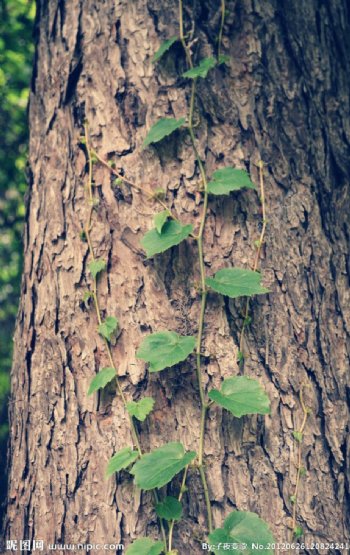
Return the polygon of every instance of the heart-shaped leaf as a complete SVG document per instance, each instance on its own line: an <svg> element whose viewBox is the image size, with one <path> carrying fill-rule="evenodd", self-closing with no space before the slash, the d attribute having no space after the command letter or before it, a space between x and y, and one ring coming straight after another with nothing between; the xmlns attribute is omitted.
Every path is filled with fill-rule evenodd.
<svg viewBox="0 0 350 555"><path fill-rule="evenodd" d="M160 541L155 541L149 538L141 538L136 540L128 547L126 551L126 555L160 555L164 550L164 544Z"/></svg>
<svg viewBox="0 0 350 555"><path fill-rule="evenodd" d="M100 370L92 380L89 387L88 394L89 395L100 389L105 387L116 376L116 372L115 368L111 367L105 367Z"/></svg>
<svg viewBox="0 0 350 555"><path fill-rule="evenodd" d="M98 330L99 334L110 342L113 334L117 329L118 325L118 321L116 317L108 316L104 321L104 322L99 325Z"/></svg>
<svg viewBox="0 0 350 555"><path fill-rule="evenodd" d="M214 67L215 67L216 63L217 63L214 57L207 57L200 61L199 65L195 67L192 68L184 73L183 72L183 77L191 78L194 79L199 77L204 78L207 76L208 71Z"/></svg>
<svg viewBox="0 0 350 555"><path fill-rule="evenodd" d="M139 456L138 452L133 450L131 447L125 447L114 455L112 457L109 461L106 472L106 477L110 476L114 473L126 468L132 464Z"/></svg>
<svg viewBox="0 0 350 555"><path fill-rule="evenodd" d="M234 416L239 417L250 414L270 414L270 402L268 397L258 381L245 376L227 377L222 383L220 391L215 389L210 391L208 395L210 399L214 401L219 405L231 412Z"/></svg>
<svg viewBox="0 0 350 555"><path fill-rule="evenodd" d="M149 397L143 397L140 401L136 402L132 401L127 403L126 407L129 414L134 417L143 422L147 416L152 410L155 402L153 398Z"/></svg>
<svg viewBox="0 0 350 555"><path fill-rule="evenodd" d="M154 55L151 62L155 63L161 59L162 57L178 39L179 38L175 36L171 38L164 41Z"/></svg>
<svg viewBox="0 0 350 555"><path fill-rule="evenodd" d="M137 486L144 490L150 490L155 488L159 488L170 482L172 478L190 463L196 456L195 451L185 452L183 445L178 442L170 442L141 457L134 465L131 470L131 474L135 475L135 482Z"/></svg>
<svg viewBox="0 0 350 555"><path fill-rule="evenodd" d="M157 504L155 508L156 512L159 517L169 521L172 520L177 520L181 519L182 513L182 506L180 502L175 498L171 496L167 496L163 501Z"/></svg>
<svg viewBox="0 0 350 555"><path fill-rule="evenodd" d="M171 134L185 124L185 118L176 119L174 118L162 118L152 126L147 135L144 141L143 146L145 147L153 143L157 143L167 136Z"/></svg>
<svg viewBox="0 0 350 555"><path fill-rule="evenodd" d="M193 229L193 225L182 225L178 222L173 220L169 220L163 226L160 234L156 229L152 229L145 234L141 241L142 246L146 252L148 259L156 254L161 253L176 245L177 245L189 236Z"/></svg>
<svg viewBox="0 0 350 555"><path fill-rule="evenodd" d="M192 336L181 336L175 332L169 331L155 333L145 337L136 353L136 357L150 363L149 372L157 372L174 365L184 360L194 351L196 338Z"/></svg>
<svg viewBox="0 0 350 555"><path fill-rule="evenodd" d="M259 544L259 549L262 549L266 555L273 555L273 550L269 546L275 542L274 538L266 522L260 518L257 514L250 512L233 511L224 521L224 527L214 530L209 536L212 551L217 555L221 555L224 551L223 544L230 544L234 543L245 546L244 549L235 550L235 555L255 555L257 550L253 548L253 544Z"/></svg>
<svg viewBox="0 0 350 555"><path fill-rule="evenodd" d="M210 288L217 292L232 298L268 293L269 290L261 286L261 273L250 270L235 268L226 268L218 271L213 278L207 278L206 283Z"/></svg>
<svg viewBox="0 0 350 555"><path fill-rule="evenodd" d="M101 259L95 259L89 264L88 268L94 279L96 279L97 275L101 272L106 268L106 261Z"/></svg>
<svg viewBox="0 0 350 555"><path fill-rule="evenodd" d="M244 188L255 189L255 186L251 180L248 173L245 171L240 169L236 169L232 167L228 167L217 170L213 173L211 181L208 184L208 193L216 195L227 195L231 192Z"/></svg>
<svg viewBox="0 0 350 555"><path fill-rule="evenodd" d="M169 214L168 210L164 210L154 215L154 221L155 227L158 233L161 234L164 225L168 219L169 218Z"/></svg>

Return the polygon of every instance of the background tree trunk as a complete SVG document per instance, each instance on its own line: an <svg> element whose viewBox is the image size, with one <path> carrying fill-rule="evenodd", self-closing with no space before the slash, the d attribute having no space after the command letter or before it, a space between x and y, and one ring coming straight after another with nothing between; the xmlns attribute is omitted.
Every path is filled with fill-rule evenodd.
<svg viewBox="0 0 350 555"><path fill-rule="evenodd" d="M347 403L350 316L349 309L349 66L350 36L349 9L345 0L269 1L228 1L223 51L230 56L229 66L215 69L198 86L198 106L203 119L196 131L209 176L217 168L233 164L248 169L257 184L257 161L266 162L266 198L269 223L262 263L264 282L272 292L251 302L252 323L246 337L245 374L259 377L273 402L271 416L236 419L216 408L210 410L205 447L208 479L216 527L233 507L254 511L268 521L278 540L287 541L296 471L297 446L291 434L303 419L297 392L307 382L306 403L312 410L305 431L302 456L308 474L302 479L298 513L306 542L349 540L349 414ZM175 46L163 65L155 69L150 58L163 40L178 34L178 8L176 0L85 0L38 2L37 51L30 105L30 186L25 234L25 263L12 375L10 476L6 532L8 538L42 539L48 542L126 542L143 535L158 536L150 493L139 495L127 473L104 480L106 462L115 451L131 443L128 420L119 397L112 390L87 398L88 383L107 359L103 344L96 334L96 315L81 302L87 283L88 248L80 236L87 209L84 198L85 154L78 145L85 116L89 123L92 144L102 156L112 158L135 182L167 188L168 200L185 223L192 222L201 211L198 173L186 132L154 148L140 149L147 130L160 117L186 115L189 95L188 83L179 77L186 64L181 45ZM93 244L98 255L108 259L108 273L100 281L101 307L119 318L121 332L114 353L128 400L146 393L156 399L155 411L139 428L142 446L146 451L170 440L181 440L188 449L197 449L200 412L193 360L151 376L134 353L145 333L166 329L195 334L199 307L195 242L189 241L147 262L138 241L152 225L153 204L127 186L111 187L110 172L96 165L95 178L101 203L94 215ZM205 236L205 258L208 275L226 265L251 266L260 218L258 196L252 191L211 200ZM237 348L244 304L209 294L203 348L207 354L205 386L219 385L221 377L238 373ZM202 487L196 473L191 470L185 502L185 520L176 526L174 543L181 553L200 553L206 525ZM220 1L207 0L184 6L188 31L194 18L197 60L214 52L219 27Z"/></svg>

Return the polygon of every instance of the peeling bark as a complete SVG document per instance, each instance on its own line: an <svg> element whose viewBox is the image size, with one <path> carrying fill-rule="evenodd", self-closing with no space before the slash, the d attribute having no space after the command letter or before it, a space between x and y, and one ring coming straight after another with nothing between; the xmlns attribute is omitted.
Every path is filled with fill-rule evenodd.
<svg viewBox="0 0 350 555"><path fill-rule="evenodd" d="M349 302L349 86L350 16L346 0L276 1L228 0L223 49L230 57L229 66L216 68L198 86L198 106L203 120L196 131L209 176L217 168L232 164L249 170L256 183L259 158L267 162L266 189L268 228L262 263L264 282L272 292L251 302L252 323L246 336L245 374L259 377L272 401L272 416L236 419L216 408L210 410L207 426L205 452L215 525L219 527L231 508L254 511L268 521L278 541L287 541L292 506L289 501L296 479L296 443L290 434L303 418L297 392L306 381L306 403L312 410L305 432L302 457L308 474L302 479L298 512L305 542L349 541L349 410L347 405L350 319ZM5 534L7 538L42 539L50 543L126 543L141 535L159 535L150 493L137 493L127 472L105 481L106 462L115 451L132 443L127 416L112 387L99 396L86 397L89 381L107 360L103 344L96 334L96 316L80 302L87 284L87 246L79 236L87 212L84 199L85 157L78 144L84 118L88 119L93 145L102 156L110 158L134 181L166 188L170 205L186 224L199 217L202 203L195 193L200 179L186 133L155 148L140 150L146 131L158 117L186 115L190 88L180 76L186 65L180 44L156 70L150 58L163 40L177 34L177 3L173 0L85 0L38 0L37 51L30 103L30 161L31 177L25 234L25 262L12 373L10 476ZM145 333L166 329L195 334L198 318L196 246L191 240L150 261L145 261L138 241L151 226L155 206L128 186L112 187L109 172L98 166L94 173L100 201L92 235L96 254L108 259L108 273L100 281L101 308L118 317L122 330L114 351L124 392L131 401L146 393L156 399L155 411L138 429L145 451L171 440L181 440L187 449L197 449L200 412L193 360L152 376L134 354ZM205 237L205 261L208 275L229 264L250 267L261 217L256 194L252 191L210 201ZM208 295L203 349L206 353L205 386L218 386L222 377L238 373L237 348L244 304ZM184 496L185 519L175 527L174 544L180 553L200 553L206 523L203 494L198 476L191 470L188 493ZM186 27L190 28L189 14L194 15L197 59L214 53L219 25L220 2L205 1L186 7Z"/></svg>

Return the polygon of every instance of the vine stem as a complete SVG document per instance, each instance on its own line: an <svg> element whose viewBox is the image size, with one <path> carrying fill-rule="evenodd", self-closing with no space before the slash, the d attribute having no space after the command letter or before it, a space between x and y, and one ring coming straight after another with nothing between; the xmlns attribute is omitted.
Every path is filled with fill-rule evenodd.
<svg viewBox="0 0 350 555"><path fill-rule="evenodd" d="M259 178L260 196L260 200L262 211L262 223L263 223L261 231L260 236L257 243L257 249L254 260L253 267L254 272L258 271L260 257L261 251L265 236L267 223L266 212L265 194L264 177L264 163L260 160L258 164L259 168ZM245 328L247 327L248 323L250 300L251 299L247 298L245 307L243 323L240 336L239 350L243 355L244 343L244 338Z"/></svg>
<svg viewBox="0 0 350 555"><path fill-rule="evenodd" d="M90 147L87 123L84 123L85 142L88 159L88 178L87 189L90 207L87 221L84 228L85 233L88 245L89 252L92 259L94 261L95 257L90 234L91 228L91 222L93 207L93 196L92 187L93 163L91 153L97 156L95 152ZM115 377L117 389L129 418L131 433L134 445L135 446L140 457L142 456L142 451L137 431L132 417L127 410L127 401L118 378L118 372L115 365L111 349L108 340L104 337L104 341L108 357L111 366L115 371L116 376ZM99 325L102 324L101 312L98 299L97 290L97 280L96 276L93 280L93 291L92 295ZM159 519L164 545L166 545L166 535L162 519ZM154 489L153 492L156 504L159 501L157 493Z"/></svg>
<svg viewBox="0 0 350 555"><path fill-rule="evenodd" d="M310 413L310 409L307 408L304 401L303 392L303 388L308 384L302 384L299 395L300 403L302 408L303 414L303 420L300 428L298 431L301 435L298 441L297 466L297 470L296 483L293 496L294 500L293 505L292 520L291 543L293 540L296 526L297 512L297 505L301 474L302 468L302 435L304 431L309 413Z"/></svg>
<svg viewBox="0 0 350 555"><path fill-rule="evenodd" d="M222 40L223 30L225 19L225 12L226 8L225 4L225 0L221 0L221 20L219 33L218 40L218 60L220 59L221 51L221 46Z"/></svg>
<svg viewBox="0 0 350 555"><path fill-rule="evenodd" d="M91 221L93 205L92 180L92 159L87 126L85 122L84 126L86 147L88 155L88 185L87 183L90 206L88 220L85 226L85 232L88 244L89 252L93 261L95 257L90 234L91 228ZM117 370L113 358L110 346L108 340L104 338L105 345L110 363L116 373L116 382L117 388L126 410L127 402L119 382ZM97 278L95 277L93 281L93 298L98 321L99 325L101 325L102 321L101 313L98 300L97 291ZM131 414L129 417L134 444L140 456L142 453L136 429Z"/></svg>
<svg viewBox="0 0 350 555"><path fill-rule="evenodd" d="M189 465L187 465L184 470L183 476L181 484L180 491L178 497L178 501L181 502L183 494L185 491L185 487L186 481ZM169 527L168 546L168 552L172 552L172 542L173 530L175 522L174 518L170 523Z"/></svg>
<svg viewBox="0 0 350 555"><path fill-rule="evenodd" d="M213 528L212 523L212 513L208 487L203 463L205 436L205 426L208 407L206 402L202 380L201 367L201 346L203 335L205 311L207 294L205 277L205 269L203 251L203 235L205 226L208 204L208 185L205 170L196 145L196 141L193 130L193 122L196 88L196 79L192 79L190 106L188 122L188 129L193 149L201 176L204 191L202 215L198 234L196 238L198 249L198 253L201 281L201 303L196 346L196 372L198 384L201 407L200 432L198 454L198 468L203 488L206 506L209 533L211 533ZM191 56L184 37L183 16L183 7L182 0L179 0L179 16L180 40L183 46L189 66L193 67Z"/></svg>
<svg viewBox="0 0 350 555"><path fill-rule="evenodd" d="M179 0L179 32L180 40L184 49L187 61L188 64L190 68L193 68L193 64L192 62L191 55L187 46L186 43L184 35L183 16L183 1Z"/></svg>
<svg viewBox="0 0 350 555"><path fill-rule="evenodd" d="M136 190L146 195L149 199L157 201L168 213L171 218L176 221L179 221L177 217L173 213L169 207L153 192L145 187L142 187L138 185L122 175L114 168L109 165L107 161L102 158L96 151L92 151L94 155L101 164L105 167L114 175L119 179L120 179Z"/></svg>

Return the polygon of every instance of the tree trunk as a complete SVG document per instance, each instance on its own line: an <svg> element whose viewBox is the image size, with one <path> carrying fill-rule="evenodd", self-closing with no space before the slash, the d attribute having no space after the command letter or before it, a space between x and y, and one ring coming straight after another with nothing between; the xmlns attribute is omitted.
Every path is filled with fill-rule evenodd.
<svg viewBox="0 0 350 555"><path fill-rule="evenodd" d="M222 52L230 56L229 65L217 67L198 83L197 107L202 119L195 131L208 174L228 164L247 169L258 185L258 161L267 163L265 180L268 227L260 266L270 293L251 301L251 323L246 334L244 372L263 383L271 400L271 416L236 419L220 408L210 407L205 440L206 469L216 528L233 508L254 511L267 521L279 542L289 539L298 445L291 433L300 426L303 414L298 395L303 386L306 406L310 407L302 445L302 462L307 474L301 478L297 512L305 543L349 541L349 412L347 404L350 317L349 304L349 77L350 17L346 0L268 1L227 1ZM162 41L178 34L178 6L176 0L85 0L39 2L36 28L37 50L30 105L30 182L25 233L25 261L12 375L10 475L5 537L43 540L48 543L128 543L140 536L160 537L151 493L138 493L127 471L105 480L105 467L112 454L132 442L127 414L113 387L87 398L88 385L99 368L108 364L105 346L96 332L96 314L81 301L88 284L88 247L80 236L86 217L86 155L78 141L87 118L93 148L139 185L167 188L167 202L184 223L198 222L202 206L198 190L200 179L187 133L182 132L154 148L141 149L146 132L159 117L180 117L188 113L189 83L180 77L187 64L180 42L157 67L150 60ZM143 363L134 355L145 334L166 329L196 335L199 310L197 248L192 239L148 261L138 241L151 226L157 204L126 185L113 186L109 170L96 163L93 173L100 205L94 211L92 237L96 255L108 260L108 271L98 283L102 311L118 317L121 331L113 353L128 401L146 394L156 398L155 411L137 428L145 452L168 441L181 441L187 449L198 449L200 411L194 359L151 376ZM258 195L251 191L210 199L204 244L207 275L227 266L251 267L261 218ZM208 295L203 344L205 354L204 387L219 386L221 378L241 372L236 360L245 303ZM174 546L182 553L201 554L201 542L206 540L206 513L201 483L195 469L191 469L184 501L185 517L174 530ZM186 33L195 21L193 52L197 60L214 54L220 22L220 1L185 2ZM178 493L179 477L167 491ZM319 552L342 553L336 546Z"/></svg>

